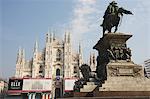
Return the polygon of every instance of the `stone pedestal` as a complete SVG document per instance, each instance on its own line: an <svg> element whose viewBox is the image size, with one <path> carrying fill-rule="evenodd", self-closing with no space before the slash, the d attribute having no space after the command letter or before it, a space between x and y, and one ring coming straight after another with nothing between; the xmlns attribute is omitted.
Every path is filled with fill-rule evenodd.
<svg viewBox="0 0 150 99"><path fill-rule="evenodd" d="M87 83L87 85L83 85L83 88L80 89L80 92L78 92L74 93L74 96L79 97L87 97L85 96L94 97L103 97L117 98L121 99L127 97L128 97L131 99L136 98L137 96L142 98L148 98L150 95L150 79L144 77L144 71L143 67L134 63L131 58L132 54L131 53L131 49L127 47L127 40L133 36L129 34L119 33L109 33L107 34L106 34L101 38L93 48L97 50L98 52L97 60L97 64L96 71L99 84L100 85L95 85L94 82Z"/></svg>
<svg viewBox="0 0 150 99"><path fill-rule="evenodd" d="M80 89L80 92L91 92L98 86L94 84L96 83L92 82L87 82L87 84L82 86L84 87Z"/></svg>
<svg viewBox="0 0 150 99"><path fill-rule="evenodd" d="M107 77L113 77L117 76L115 77L121 76L121 77L125 76L130 77L142 77L140 76L144 77L144 72L143 67L134 63L130 61L131 62L128 62L124 60L118 60L116 61L111 61L107 64L106 69L107 67Z"/></svg>
<svg viewBox="0 0 150 99"><path fill-rule="evenodd" d="M98 78L103 82L106 80L107 80L107 76L111 76L111 75L115 76L122 75L137 75L136 73L140 74L138 72L142 70L141 66L139 66L135 64L131 61L131 51L129 47L128 49L126 42L132 35L120 33L108 33L103 36L94 47L98 52L97 63L97 67L96 69Z"/></svg>
<svg viewBox="0 0 150 99"><path fill-rule="evenodd" d="M138 93L142 92L144 94L140 94L146 96L150 95L150 79L145 78L144 76L144 72L143 67L134 63L131 59L131 52L130 48L127 47L127 43L126 42L132 35L121 33L108 33L103 36L94 47L98 52L97 63L97 67L96 72L97 70L97 75L100 79L101 82L104 82L98 90L99 91L95 91L95 96L107 96L110 91L109 97L110 96L118 96L122 94L122 96L135 95L133 96L137 95L134 93Z"/></svg>

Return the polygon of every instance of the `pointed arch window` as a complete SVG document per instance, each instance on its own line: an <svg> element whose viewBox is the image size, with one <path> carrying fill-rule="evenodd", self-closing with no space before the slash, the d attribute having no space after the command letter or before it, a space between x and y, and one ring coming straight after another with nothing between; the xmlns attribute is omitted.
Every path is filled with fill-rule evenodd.
<svg viewBox="0 0 150 99"><path fill-rule="evenodd" d="M42 73L43 72L43 68L41 64L39 68L39 73Z"/></svg>
<svg viewBox="0 0 150 99"><path fill-rule="evenodd" d="M77 68L78 67L74 66L74 73L77 73Z"/></svg>
<svg viewBox="0 0 150 99"><path fill-rule="evenodd" d="M60 69L56 69L56 76L60 76Z"/></svg>
<svg viewBox="0 0 150 99"><path fill-rule="evenodd" d="M61 61L62 57L62 53L60 49L58 49L56 55L56 61Z"/></svg>

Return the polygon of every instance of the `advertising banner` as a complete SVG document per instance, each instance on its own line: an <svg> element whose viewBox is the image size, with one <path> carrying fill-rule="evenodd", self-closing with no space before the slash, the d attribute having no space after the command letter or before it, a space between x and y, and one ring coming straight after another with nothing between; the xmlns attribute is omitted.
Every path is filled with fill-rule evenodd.
<svg viewBox="0 0 150 99"><path fill-rule="evenodd" d="M9 79L8 90L22 90L23 83L23 79Z"/></svg>
<svg viewBox="0 0 150 99"><path fill-rule="evenodd" d="M52 89L52 80L50 79L24 79L23 84L23 91L51 91Z"/></svg>
<svg viewBox="0 0 150 99"><path fill-rule="evenodd" d="M72 91L74 86L74 84L77 79L65 79L65 91Z"/></svg>

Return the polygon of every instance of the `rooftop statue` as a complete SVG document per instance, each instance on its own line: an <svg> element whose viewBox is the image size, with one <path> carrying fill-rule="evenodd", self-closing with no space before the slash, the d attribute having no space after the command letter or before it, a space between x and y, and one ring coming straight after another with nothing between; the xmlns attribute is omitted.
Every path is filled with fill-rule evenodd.
<svg viewBox="0 0 150 99"><path fill-rule="evenodd" d="M110 33L112 28L115 27L115 31L113 32L116 32L117 31L121 16L123 16L123 14L132 14L132 12L125 9L121 7L120 8L118 7L116 2L114 1L112 1L108 6L104 14L103 18L104 18L103 22L100 26L104 27L103 28L103 35L104 35L106 30L108 30L109 34Z"/></svg>

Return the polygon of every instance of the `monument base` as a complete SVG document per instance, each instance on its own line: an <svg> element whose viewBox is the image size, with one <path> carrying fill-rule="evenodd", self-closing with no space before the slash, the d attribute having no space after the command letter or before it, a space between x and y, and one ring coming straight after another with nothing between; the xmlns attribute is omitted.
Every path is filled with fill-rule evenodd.
<svg viewBox="0 0 150 99"><path fill-rule="evenodd" d="M133 36L129 34L119 33L109 33L107 34L106 34L101 38L100 39L94 47L98 52L97 62L97 66L96 73L97 71L97 76L99 79L99 85L97 85L90 83L89 82L90 86L86 85L84 85L80 92L74 93L74 97L105 97L111 97L110 99L115 98L113 97L119 98L117 97L122 98L128 97L131 99L138 97L141 97L146 96L142 99L144 99L150 96L150 79L144 77L144 70L142 66L136 64L131 60L131 56L132 56L130 48L127 47L127 40Z"/></svg>
<svg viewBox="0 0 150 99"><path fill-rule="evenodd" d="M113 63L108 63L107 68L107 76L108 74L107 80L103 83L101 87L98 88L98 90L96 90L93 92L93 96L96 97L114 97L114 96L118 97L137 96L135 97L144 96L150 96L150 79L146 78L143 74L144 74L142 67L131 62L125 63L127 62L115 62Z"/></svg>
<svg viewBox="0 0 150 99"><path fill-rule="evenodd" d="M149 91L150 93L150 79L149 79L142 77L109 77L105 83L101 85L103 86L101 87L99 87L99 91Z"/></svg>
<svg viewBox="0 0 150 99"><path fill-rule="evenodd" d="M108 97L111 99L117 98L118 99L127 98L128 96L128 99L140 98L144 99L148 99L150 95L150 79L143 77L127 77L119 76L117 77L108 77L104 84L103 83L101 87L96 86L98 87L96 88L92 91L90 90L92 89L86 89L86 91L84 92L74 92L74 97L103 97L104 99ZM95 87L95 85L92 86Z"/></svg>
<svg viewBox="0 0 150 99"><path fill-rule="evenodd" d="M108 97L111 97L108 99L115 99L113 98L117 99L115 98L120 99L127 99L125 98L132 99L138 99L136 98L141 99L149 99L150 93L150 91L100 91L98 92L94 92L94 96L92 97L103 97L105 99Z"/></svg>

